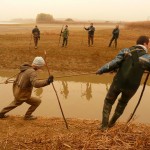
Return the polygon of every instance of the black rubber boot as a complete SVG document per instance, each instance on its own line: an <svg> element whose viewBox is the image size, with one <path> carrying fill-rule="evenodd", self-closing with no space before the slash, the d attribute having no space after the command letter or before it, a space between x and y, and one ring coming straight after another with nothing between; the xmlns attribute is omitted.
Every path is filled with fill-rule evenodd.
<svg viewBox="0 0 150 150"><path fill-rule="evenodd" d="M126 104L125 103L121 104L123 103L118 103L117 107L116 108L115 112L110 121L108 125L109 128L113 127L118 119L122 114L123 113L126 106Z"/></svg>
<svg viewBox="0 0 150 150"><path fill-rule="evenodd" d="M113 127L115 124L117 120L120 116L120 114L115 113L112 117L108 125L109 128Z"/></svg>
<svg viewBox="0 0 150 150"><path fill-rule="evenodd" d="M3 119L9 117L9 116L2 113L0 113L0 119Z"/></svg>
<svg viewBox="0 0 150 150"><path fill-rule="evenodd" d="M31 116L26 116L25 115L24 120L34 120L38 118L35 116L29 115Z"/></svg>
<svg viewBox="0 0 150 150"><path fill-rule="evenodd" d="M105 101L103 108L103 115L101 116L103 116L102 120L102 124L100 128L100 130L104 131L105 130L108 128L109 116L112 108L112 104L109 103Z"/></svg>

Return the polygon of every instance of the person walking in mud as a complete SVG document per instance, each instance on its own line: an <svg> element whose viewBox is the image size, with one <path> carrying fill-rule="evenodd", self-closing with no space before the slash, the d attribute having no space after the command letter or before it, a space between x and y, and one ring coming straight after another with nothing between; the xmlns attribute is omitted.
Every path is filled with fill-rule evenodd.
<svg viewBox="0 0 150 150"><path fill-rule="evenodd" d="M90 46L88 47L93 46L94 42L94 38L95 26L94 28L93 23L91 23L91 24L88 28L84 27L84 29L88 31L88 46Z"/></svg>
<svg viewBox="0 0 150 150"><path fill-rule="evenodd" d="M61 34L63 38L63 40L62 47L66 46L64 47L66 47L68 43L68 38L69 34L68 25L66 25L65 28L61 33Z"/></svg>
<svg viewBox="0 0 150 150"><path fill-rule="evenodd" d="M32 65L25 63L24 64L20 66L20 72L17 76L16 79L13 84L13 89L14 101L13 101L6 107L1 110L0 114L0 118L6 118L7 116L5 114L17 107L21 105L21 104L25 102L30 105L31 105L27 111L24 117L25 120L33 120L37 118L38 117L32 116L32 114L40 104L42 100L36 97L31 97L31 92L32 94L33 87L38 88L46 86L53 82L53 76L49 76L48 79L42 80L38 80L37 77L37 72L40 68L41 70L45 64L45 62L43 58L41 57L35 57L35 58L32 63Z"/></svg>
<svg viewBox="0 0 150 150"><path fill-rule="evenodd" d="M115 48L117 48L117 41L119 37L119 31L120 33L119 26L120 25L116 25L115 29L113 29L112 34L112 38L111 39L108 47L111 47L112 42L114 41L115 43Z"/></svg>
<svg viewBox="0 0 150 150"><path fill-rule="evenodd" d="M40 39L40 31L38 27L37 28L37 24L34 29L32 31L34 41L35 47L36 50L38 47L38 42Z"/></svg>
<svg viewBox="0 0 150 150"><path fill-rule="evenodd" d="M122 49L114 59L103 66L95 73L100 75L104 73L111 72L117 69L118 70L115 76L107 94L104 101L102 117L102 124L100 128L101 130L105 130L109 128L114 126L119 117L123 114L124 111L126 106L131 98L133 97L137 90L140 84L142 77L143 74L145 70L150 71L150 54L148 54L148 50L150 47L150 41L149 37L145 36L141 36L136 40L136 45L129 48ZM109 122L109 119L110 114L112 107L112 106L115 102L119 94L121 94L121 96L118 101L114 114L110 120Z"/></svg>

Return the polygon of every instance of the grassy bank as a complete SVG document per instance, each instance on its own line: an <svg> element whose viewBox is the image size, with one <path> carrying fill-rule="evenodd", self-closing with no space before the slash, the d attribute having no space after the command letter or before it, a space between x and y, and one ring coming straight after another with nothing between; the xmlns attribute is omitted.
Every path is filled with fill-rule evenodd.
<svg viewBox="0 0 150 150"><path fill-rule="evenodd" d="M103 132L96 128L100 126L100 122L97 120L89 120L71 119L67 119L68 124L69 126L69 130L67 130L64 123L62 119L58 118L39 118L33 121L25 121L20 117L15 117L11 116L11 117L4 120L0 120L0 144L1 150L5 149L8 150L13 150L18 149L25 150L29 149L40 150L70 150L68 149L75 150L103 150L107 149L112 150L127 150L131 149L131 150L135 149L142 150L150 150L150 125L142 124L133 124L125 125L125 123L119 123L115 126L107 131Z"/></svg>

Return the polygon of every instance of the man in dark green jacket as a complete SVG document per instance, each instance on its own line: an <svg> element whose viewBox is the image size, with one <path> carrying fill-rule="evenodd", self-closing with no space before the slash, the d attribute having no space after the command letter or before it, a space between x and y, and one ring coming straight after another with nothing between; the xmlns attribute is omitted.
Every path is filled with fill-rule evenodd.
<svg viewBox="0 0 150 150"><path fill-rule="evenodd" d="M150 41L149 37L145 36L140 36L137 40L136 45L130 48L126 48L120 51L116 57L111 61L100 68L96 73L97 74L102 74L107 72L111 72L117 69L118 70L115 76L111 85L104 101L103 111L102 116L102 125L100 129L104 130L110 127L114 126L117 120L122 114L123 113L126 106L129 101L133 96L136 92L140 84L141 79L143 74L145 70L150 71L150 54L147 54L148 50L150 47ZM109 122L109 117L112 107L112 106L115 102L119 94L121 94L121 96L118 101L118 103L116 107L115 112L110 121Z"/></svg>
<svg viewBox="0 0 150 150"><path fill-rule="evenodd" d="M62 47L67 46L68 42L68 38L69 34L68 25L66 25L64 30L61 32L63 39Z"/></svg>

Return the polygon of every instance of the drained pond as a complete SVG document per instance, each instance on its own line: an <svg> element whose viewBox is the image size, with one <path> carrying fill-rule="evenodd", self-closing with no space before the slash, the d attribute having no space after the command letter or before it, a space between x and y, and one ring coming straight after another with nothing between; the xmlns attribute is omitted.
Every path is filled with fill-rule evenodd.
<svg viewBox="0 0 150 150"><path fill-rule="evenodd" d="M107 74L99 76L100 75L92 75L88 75L74 76L67 77L55 78L54 85L57 91L61 104L63 110L66 118L94 119L101 120L102 116L102 111L104 100L113 78L113 75ZM33 115L45 117L62 117L57 98L52 86L50 85L45 87L37 89L34 87L32 95L38 97L42 99L42 104L34 111ZM135 122L150 123L149 111L150 107L150 101L149 99L150 95L149 91L150 91L149 81L148 81L140 104L134 116ZM12 83L7 84L0 84L0 110L7 105L14 99L12 91ZM126 122L129 117L133 111L139 99L142 90L145 77L145 75L138 90L134 96L129 102L123 114L118 121ZM23 116L30 105L23 103L22 105L16 108L7 114L16 115ZM11 76L7 72L0 72L0 81L1 83ZM116 104L118 101L117 99L116 101L111 112L111 116L113 114ZM118 99L121 96L119 95Z"/></svg>

